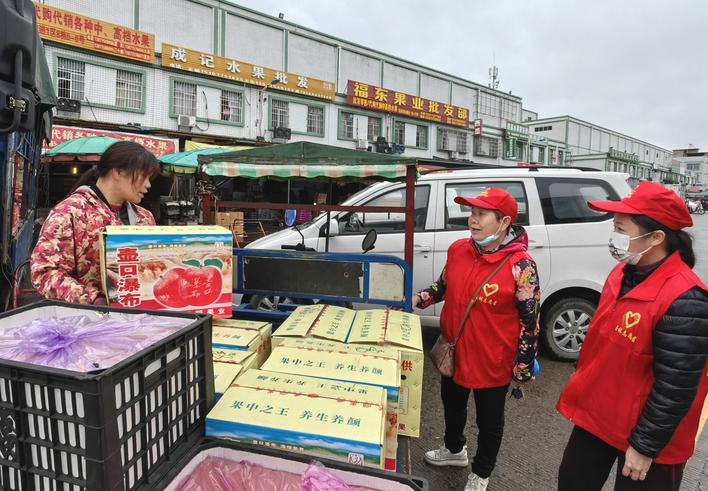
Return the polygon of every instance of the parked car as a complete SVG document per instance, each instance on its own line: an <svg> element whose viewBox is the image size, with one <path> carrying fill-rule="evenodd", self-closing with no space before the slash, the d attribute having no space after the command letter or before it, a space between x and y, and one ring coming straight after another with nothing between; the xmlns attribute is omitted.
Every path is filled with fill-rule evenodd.
<svg viewBox="0 0 708 491"><path fill-rule="evenodd" d="M456 240L470 236L467 224L468 210L453 202L456 195L474 196L488 186L504 188L517 199L519 210L517 222L528 231L530 252L537 261L542 292L541 339L546 349L556 358L568 360L576 359L596 306L603 283L614 262L607 250L607 241L612 228L612 215L593 211L585 204L589 200L619 199L630 191L627 174L576 169L538 168L485 168L470 170L432 172L421 177L416 183L413 285L415 291L426 287L438 277L446 261L447 248ZM359 253L364 233L373 228L378 232L375 253L403 257L405 216L401 213L374 213L340 212L332 215L329 234L329 251ZM305 246L321 251L325 251L326 215L322 215L299 227L300 231L291 228L269 235L250 244L249 248L276 249L301 242L301 231ZM401 183L378 183L367 188L348 199L344 204L375 206L405 206L405 185ZM442 303L418 311L426 325L438 325Z"/></svg>

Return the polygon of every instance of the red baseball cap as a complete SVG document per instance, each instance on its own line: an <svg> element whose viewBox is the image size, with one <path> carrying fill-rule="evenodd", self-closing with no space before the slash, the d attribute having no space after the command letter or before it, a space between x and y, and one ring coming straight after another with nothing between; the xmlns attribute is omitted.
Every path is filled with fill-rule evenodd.
<svg viewBox="0 0 708 491"><path fill-rule="evenodd" d="M460 196L455 197L454 201L459 204L469 206L473 206L484 209L497 210L511 218L512 223L515 221L518 213L518 206L516 201L512 195L503 189L490 187L483 190L478 196L471 198Z"/></svg>
<svg viewBox="0 0 708 491"><path fill-rule="evenodd" d="M594 210L617 213L645 215L672 230L678 231L683 228L692 226L693 222L687 207L680 197L673 191L659 184L651 182L642 182L628 195L620 201L588 201L588 206Z"/></svg>

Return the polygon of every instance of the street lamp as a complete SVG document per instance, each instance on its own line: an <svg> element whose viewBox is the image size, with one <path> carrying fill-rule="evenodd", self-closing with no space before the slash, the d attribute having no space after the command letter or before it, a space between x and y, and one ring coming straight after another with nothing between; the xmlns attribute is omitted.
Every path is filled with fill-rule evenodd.
<svg viewBox="0 0 708 491"><path fill-rule="evenodd" d="M276 85L282 81L276 77L268 84L263 88L259 90L258 109L259 114L259 118L257 122L258 132L257 139L263 139L262 127L263 113L263 103L265 99L264 95L268 88Z"/></svg>

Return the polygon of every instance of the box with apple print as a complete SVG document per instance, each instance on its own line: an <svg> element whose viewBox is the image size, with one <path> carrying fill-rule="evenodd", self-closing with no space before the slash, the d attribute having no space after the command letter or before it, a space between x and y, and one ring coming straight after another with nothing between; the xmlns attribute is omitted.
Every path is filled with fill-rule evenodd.
<svg viewBox="0 0 708 491"><path fill-rule="evenodd" d="M154 227L110 226L103 232L101 243L101 266L104 288L110 306L116 306L213 314L217 318L230 318L232 306L232 234L227 228L216 226L158 226Z"/></svg>

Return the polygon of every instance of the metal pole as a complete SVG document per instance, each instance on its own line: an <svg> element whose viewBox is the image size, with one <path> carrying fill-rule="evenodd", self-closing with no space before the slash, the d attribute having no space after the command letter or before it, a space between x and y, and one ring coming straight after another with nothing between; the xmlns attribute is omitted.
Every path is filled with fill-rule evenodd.
<svg viewBox="0 0 708 491"><path fill-rule="evenodd" d="M326 225L326 233L325 248L325 252L329 252L330 228L331 213L328 209L326 220L327 220ZM329 185L329 191L327 197L327 204L332 205L333 182L330 178Z"/></svg>
<svg viewBox="0 0 708 491"><path fill-rule="evenodd" d="M407 165L406 184L406 203L405 226L404 253L404 259L413 269L413 250L414 228L415 181L416 175L416 165Z"/></svg>

